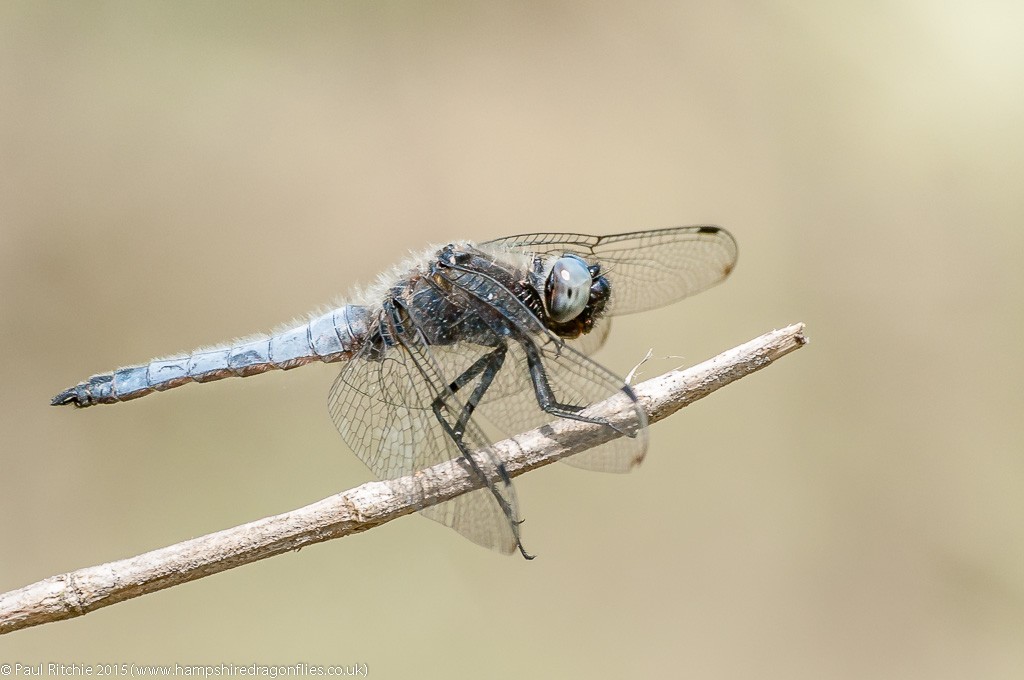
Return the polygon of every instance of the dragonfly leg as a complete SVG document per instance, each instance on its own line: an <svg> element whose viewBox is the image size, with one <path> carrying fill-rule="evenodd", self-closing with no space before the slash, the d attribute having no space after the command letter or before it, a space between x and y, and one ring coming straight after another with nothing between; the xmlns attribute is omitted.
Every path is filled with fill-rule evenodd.
<svg viewBox="0 0 1024 680"><path fill-rule="evenodd" d="M521 344L526 354L528 366L538 404L542 410L551 415L582 422L602 425L606 426L627 437L634 437L635 434L619 427L605 418L584 416L579 413L587 407L563 403L558 401L551 386L539 351L536 346L528 340L523 340ZM622 390L636 402L635 394L628 385L624 385Z"/></svg>
<svg viewBox="0 0 1024 680"><path fill-rule="evenodd" d="M502 345L479 359L449 385L450 392L456 393L465 386L478 375L481 375L480 381L466 402L459 417L454 429L458 432L463 432L473 412L502 366L507 353L507 345ZM439 395L438 400L443 399Z"/></svg>
<svg viewBox="0 0 1024 680"><path fill-rule="evenodd" d="M449 385L450 393L454 394L465 387L476 377L480 376L479 381L466 401L454 425L445 418L445 395L440 395L433 400L432 409L436 417L448 435L456 444L473 471L479 478L487 480L487 476L480 467L479 462L475 460L464 440L464 435L472 414L502 366L507 352L507 345L501 345L479 359ZM488 479L488 486L509 522L514 528L517 547L524 558L532 560L535 556L525 551L518 534L518 526L523 522L515 514L505 498ZM498 471L502 481L507 485L511 485L511 481L503 462L498 464Z"/></svg>

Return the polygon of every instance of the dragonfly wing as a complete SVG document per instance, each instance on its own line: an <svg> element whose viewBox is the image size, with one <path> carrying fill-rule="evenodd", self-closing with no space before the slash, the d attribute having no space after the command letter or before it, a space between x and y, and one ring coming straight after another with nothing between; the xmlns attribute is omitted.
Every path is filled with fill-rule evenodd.
<svg viewBox="0 0 1024 680"><path fill-rule="evenodd" d="M615 315L634 313L663 306L700 292L724 280L735 267L738 252L735 240L726 230L715 226L685 226L665 229L634 232L602 236L575 234L545 233L511 236L487 242L483 246L500 248L522 253L534 253L544 255L573 253L592 263L599 263L610 284L611 297L605 313Z"/></svg>
<svg viewBox="0 0 1024 680"><path fill-rule="evenodd" d="M422 476L413 473L438 464L462 467L465 463L463 453L436 417L432 406L437 402L442 413L451 420L463 408L462 399L448 388L451 378L444 376L429 347L415 334L402 344L382 350L368 344L342 371L332 386L328 401L331 417L345 441L380 479L406 478L403 490L424 515L454 529L477 544L511 554L520 545L518 507L514 489L503 472L502 466L477 425L469 423L462 439L474 456L472 467L481 477L485 487L436 505L430 504L422 485ZM474 357L464 356L466 362L472 363Z"/></svg>

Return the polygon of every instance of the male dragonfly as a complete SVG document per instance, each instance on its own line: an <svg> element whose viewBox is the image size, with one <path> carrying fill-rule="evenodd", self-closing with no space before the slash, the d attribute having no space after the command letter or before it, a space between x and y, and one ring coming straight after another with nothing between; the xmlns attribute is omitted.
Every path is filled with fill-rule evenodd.
<svg viewBox="0 0 1024 680"><path fill-rule="evenodd" d="M589 358L609 334L610 318L663 306L703 290L725 279L736 265L737 247L730 233L716 226L689 226L601 236L564 233L523 234L480 243L459 241L428 249L379 277L377 283L353 297L352 302L311 318L302 326L94 376L56 395L51 404L83 407L125 401L188 383L249 376L275 369L285 370L316 361L344 363L327 397L330 414L344 440L380 479L409 479L405 492L422 513L488 548L529 557L520 538L521 521L514 488L485 431L513 434L536 427L555 417L603 424L624 434L592 450L564 459L570 465L592 470L626 472L642 461L647 446L646 415L625 380ZM431 506L414 472L446 461L468 467L483 485L480 489ZM583 414L587 406L623 392L634 404L624 425Z"/></svg>

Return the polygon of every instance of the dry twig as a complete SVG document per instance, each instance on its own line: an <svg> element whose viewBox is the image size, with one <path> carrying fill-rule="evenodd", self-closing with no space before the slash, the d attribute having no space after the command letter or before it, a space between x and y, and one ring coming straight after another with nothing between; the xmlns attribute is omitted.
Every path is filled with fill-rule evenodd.
<svg viewBox="0 0 1024 680"><path fill-rule="evenodd" d="M128 558L48 578L0 595L0 634L48 622L76 617L109 605L323 541L358 533L416 511L394 481L370 482L299 509L266 518ZM806 343L803 324L796 324L761 336L689 369L673 371L636 385L635 391L652 424L735 380L756 371ZM608 441L610 428L561 418L545 426L495 444L513 477ZM429 499L441 502L480 487L480 483L464 467L443 464L422 472ZM601 403L595 410L613 419L618 396Z"/></svg>

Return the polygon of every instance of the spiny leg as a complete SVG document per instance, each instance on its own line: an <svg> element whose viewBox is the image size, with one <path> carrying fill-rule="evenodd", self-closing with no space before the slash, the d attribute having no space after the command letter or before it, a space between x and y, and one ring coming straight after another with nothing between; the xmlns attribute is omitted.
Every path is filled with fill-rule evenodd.
<svg viewBox="0 0 1024 680"><path fill-rule="evenodd" d="M579 414L587 406L577 406L559 402L552 389L539 351L535 344L527 339L522 339L520 343L526 354L528 366L536 397L539 407L548 414L581 422L604 425L627 437L634 437L635 434L621 428L604 418L583 416ZM636 402L636 397L628 385L624 385L622 390Z"/></svg>
<svg viewBox="0 0 1024 680"><path fill-rule="evenodd" d="M510 524L518 526L523 521L517 519L507 501L488 479L464 442L463 436L472 414L502 366L507 352L507 345L501 345L479 359L449 385L450 394L456 393L479 375L480 379L478 383L464 405L454 426L450 424L444 416L446 395L438 395L431 404L434 414L450 438L454 441L475 474L487 482L488 486ZM518 530L514 530L517 547L524 558L532 560L535 556L525 551L518 534ZM503 463L498 463L498 470L502 481L507 485L511 485L511 480Z"/></svg>
<svg viewBox="0 0 1024 680"><path fill-rule="evenodd" d="M449 386L450 391L454 394L464 387L474 378L482 373L480 381L463 408L455 427L456 432L463 432L473 412L502 366L507 353L507 345L502 345L480 358L455 380ZM440 395L437 399L441 399Z"/></svg>

